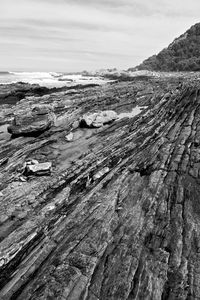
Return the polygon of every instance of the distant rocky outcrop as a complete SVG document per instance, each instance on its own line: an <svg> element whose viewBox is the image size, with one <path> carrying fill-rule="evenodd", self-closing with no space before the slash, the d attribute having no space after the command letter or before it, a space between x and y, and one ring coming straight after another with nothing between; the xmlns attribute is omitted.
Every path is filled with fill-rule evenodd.
<svg viewBox="0 0 200 300"><path fill-rule="evenodd" d="M130 75L126 70L122 70L114 68L112 69L102 69L94 71L84 71L83 70L82 75L87 76L92 76L99 77L115 81L117 80L120 81L127 81L132 80L131 76Z"/></svg>
<svg viewBox="0 0 200 300"><path fill-rule="evenodd" d="M130 68L129 70L140 70L163 71L200 71L200 23L193 26L187 31L182 35L174 40L169 46L161 51L158 55L154 55L147 59L140 65L134 68Z"/></svg>

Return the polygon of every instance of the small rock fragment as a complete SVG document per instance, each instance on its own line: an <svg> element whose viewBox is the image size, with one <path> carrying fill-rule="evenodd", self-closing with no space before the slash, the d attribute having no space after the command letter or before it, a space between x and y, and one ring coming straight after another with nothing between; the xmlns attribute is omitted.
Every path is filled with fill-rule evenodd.
<svg viewBox="0 0 200 300"><path fill-rule="evenodd" d="M18 219L21 220L26 218L27 214L27 213L25 210L24 212L20 212L17 216Z"/></svg>
<svg viewBox="0 0 200 300"><path fill-rule="evenodd" d="M33 165L40 163L37 161L39 160L32 159L31 162Z"/></svg>
<svg viewBox="0 0 200 300"><path fill-rule="evenodd" d="M98 172L93 176L93 180L96 180L100 178L104 175L109 172L109 168L107 167L104 168Z"/></svg>
<svg viewBox="0 0 200 300"><path fill-rule="evenodd" d="M21 182L26 182L26 178L22 176L20 176L19 179Z"/></svg>
<svg viewBox="0 0 200 300"><path fill-rule="evenodd" d="M116 208L117 212L119 210L122 210L124 208L120 206Z"/></svg>
<svg viewBox="0 0 200 300"><path fill-rule="evenodd" d="M45 163L40 163L33 165L27 165L27 168L26 169L28 174L39 175L47 175L51 173L52 165L52 163L51 162L47 162Z"/></svg>
<svg viewBox="0 0 200 300"><path fill-rule="evenodd" d="M0 260L0 267L2 267L5 263L5 259L3 258L1 259Z"/></svg>
<svg viewBox="0 0 200 300"><path fill-rule="evenodd" d="M32 195L28 200L28 204L33 204L35 201L35 196Z"/></svg>
<svg viewBox="0 0 200 300"><path fill-rule="evenodd" d="M72 127L73 129L77 129L79 126L79 121L75 121L72 125Z"/></svg>
<svg viewBox="0 0 200 300"><path fill-rule="evenodd" d="M0 216L0 224L3 224L4 223L9 219L7 215L4 214Z"/></svg>
<svg viewBox="0 0 200 300"><path fill-rule="evenodd" d="M65 138L68 142L72 142L74 137L74 134L72 132L70 133L69 134L65 136Z"/></svg>

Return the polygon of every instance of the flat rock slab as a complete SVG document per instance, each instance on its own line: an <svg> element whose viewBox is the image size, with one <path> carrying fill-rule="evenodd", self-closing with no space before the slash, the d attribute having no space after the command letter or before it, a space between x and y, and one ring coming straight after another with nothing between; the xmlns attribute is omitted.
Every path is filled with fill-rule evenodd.
<svg viewBox="0 0 200 300"><path fill-rule="evenodd" d="M50 174L52 168L52 164L51 162L48 162L44 163L40 163L29 165L27 165L26 169L28 173L28 174L43 175Z"/></svg>

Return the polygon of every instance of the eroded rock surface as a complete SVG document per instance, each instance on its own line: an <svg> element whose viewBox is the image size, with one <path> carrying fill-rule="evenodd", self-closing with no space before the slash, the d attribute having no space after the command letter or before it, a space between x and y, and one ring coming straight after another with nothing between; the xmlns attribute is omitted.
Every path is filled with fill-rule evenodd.
<svg viewBox="0 0 200 300"><path fill-rule="evenodd" d="M40 104L51 103L57 118L56 125L38 137L22 137L2 141L0 153L0 212L0 299L34 300L53 299L121 300L142 299L200 299L200 251L200 201L200 88L198 82L181 86L178 78L166 79L162 78L132 82L122 82L95 88L89 88L70 95L58 94L40 98ZM132 110L137 105L146 106L138 116L118 120L99 128L80 128L74 125L82 115L96 111L113 110L118 114ZM20 181L24 163L33 159L42 162L52 162L53 169L50 176L31 177L25 182ZM37 99L30 98L20 101L15 107L3 110L5 116L10 117L14 111L36 104ZM64 137L73 131L73 141L69 144Z"/></svg>

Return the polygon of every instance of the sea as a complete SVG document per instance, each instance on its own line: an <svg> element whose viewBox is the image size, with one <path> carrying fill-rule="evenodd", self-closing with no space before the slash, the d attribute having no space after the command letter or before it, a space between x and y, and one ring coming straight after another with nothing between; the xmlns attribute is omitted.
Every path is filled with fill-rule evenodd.
<svg viewBox="0 0 200 300"><path fill-rule="evenodd" d="M8 84L20 82L28 83L33 84L38 84L41 86L49 87L49 88L53 87L74 86L78 84L84 85L87 84L103 84L107 82L104 78L100 77L92 76L84 76L81 74L75 74L69 73L71 74L56 72L0 72L0 84Z"/></svg>

